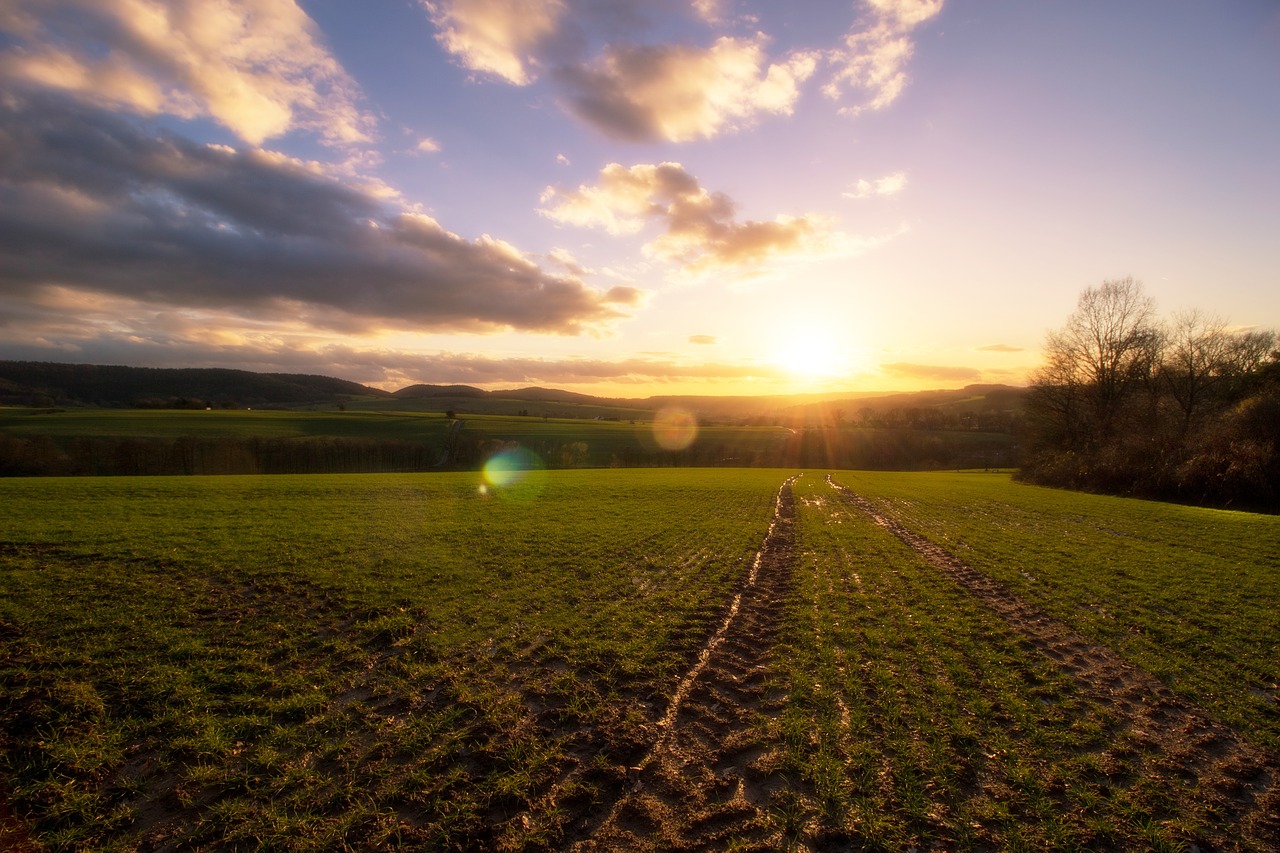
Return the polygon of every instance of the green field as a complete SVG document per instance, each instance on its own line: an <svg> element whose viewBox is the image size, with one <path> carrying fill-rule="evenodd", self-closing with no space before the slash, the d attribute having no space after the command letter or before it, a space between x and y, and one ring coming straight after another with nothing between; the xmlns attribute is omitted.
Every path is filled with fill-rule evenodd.
<svg viewBox="0 0 1280 853"><path fill-rule="evenodd" d="M594 814L630 791L626 768L649 753L669 702L743 585L775 513L786 471L726 469L531 471L505 486L474 474L0 479L0 772L12 810L46 850L223 849L555 849L585 834ZM1221 813L1216 797L1151 757L1122 708L1109 707L963 588L849 505L814 471L795 483L796 540L792 576L768 673L777 701L754 718L760 747L751 772L767 777L769 796L751 819L716 836L717 848L1042 849L1267 849L1277 828ZM1280 751L1280 518L1070 494L1013 484L1006 475L835 473L835 479L1092 641L1163 679L1177 697L1273 757Z"/></svg>
<svg viewBox="0 0 1280 853"><path fill-rule="evenodd" d="M284 452L300 458L335 456L334 446L347 446L348 454L314 467L302 465L298 473L360 471L450 469L478 467L496 447L516 442L538 456L542 465L555 468L682 464L751 464L768 454L781 454L793 432L779 427L700 426L687 446L668 450L656 440L652 412L643 420L606 420L477 414L466 414L455 421L440 413L397 411L338 411L77 409L43 410L0 408L0 440L38 442L9 448L9 456L31 459L49 455L51 441L63 459L62 468L38 473L273 473L270 457ZM371 449L395 447L397 451L369 458ZM175 463L172 456L185 452L189 458L184 465ZM418 454L405 453L406 445L422 448ZM115 463L123 453L133 464Z"/></svg>
<svg viewBox="0 0 1280 853"><path fill-rule="evenodd" d="M288 438L292 437L329 436L425 440L441 444L449 423L443 414L396 412L305 412L266 410L198 410L95 409L40 410L0 408L0 432L18 436L48 435L58 437L106 436L135 438L182 437Z"/></svg>
<svg viewBox="0 0 1280 853"><path fill-rule="evenodd" d="M875 501L916 530L1071 625L1157 675L1192 700L1251 732L1262 744L1280 751L1280 709L1275 700L1280 674L1280 518L1270 515L1216 510L1026 486L993 489L987 478L953 474L895 475L861 472L839 474L836 479Z"/></svg>

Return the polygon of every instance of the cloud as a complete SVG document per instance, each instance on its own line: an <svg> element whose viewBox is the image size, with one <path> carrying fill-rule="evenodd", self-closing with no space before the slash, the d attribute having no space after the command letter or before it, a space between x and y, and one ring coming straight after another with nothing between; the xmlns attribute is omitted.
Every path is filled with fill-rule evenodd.
<svg viewBox="0 0 1280 853"><path fill-rule="evenodd" d="M750 40L721 37L709 48L680 44L650 46L612 45L592 63L558 69L558 78L569 94L568 103L571 112L610 136L630 141L684 141L711 137L748 123L763 113L790 115L799 93L799 86L816 68L816 55L798 52L781 63L767 64L762 35Z"/></svg>
<svg viewBox="0 0 1280 853"><path fill-rule="evenodd" d="M828 53L827 60L836 67L835 73L822 89L832 100L843 101L852 98L855 102L841 107L841 112L853 116L867 110L879 110L891 104L905 88L907 81L905 66L915 50L910 31L936 16L942 10L943 0L867 0L869 15L845 36L843 47Z"/></svg>
<svg viewBox="0 0 1280 853"><path fill-rule="evenodd" d="M979 351L991 352L1012 353L1023 352L1024 348L1010 345L1000 344L978 347Z"/></svg>
<svg viewBox="0 0 1280 853"><path fill-rule="evenodd" d="M546 75L569 112L611 137L633 141L682 141L711 137L746 125L765 114L791 114L802 84L816 71L819 52L794 52L774 63L766 55L767 36L758 33L752 38L721 36L706 46L690 43L640 44L632 39L650 26L651 5L634 0L601 3L588 0L553 0L532 4L515 0L421 0L437 30L438 42L468 69L492 75L514 85L525 86ZM721 21L721 2L700 0L684 9L684 14L705 26ZM590 46L599 41L604 45L593 53Z"/></svg>
<svg viewBox="0 0 1280 853"><path fill-rule="evenodd" d="M214 310L347 331L382 329L485 331L509 329L574 335L623 315L620 308L637 303L640 291L622 285L602 294L575 277L548 273L510 244L488 235L470 241L450 232L432 218L403 207L383 185L335 179L321 165L262 150L201 145L174 134L149 135L129 120L53 95L0 98L0 279L9 309L58 288L85 301L106 296L179 311Z"/></svg>
<svg viewBox="0 0 1280 853"><path fill-rule="evenodd" d="M711 335L700 334L696 335L691 335L688 339L689 344L701 345L714 345L718 343L718 337Z"/></svg>
<svg viewBox="0 0 1280 853"><path fill-rule="evenodd" d="M854 199L859 199L877 196L892 196L897 194L905 188L907 181L905 173L899 172L871 181L859 178L852 191L843 193L844 197Z"/></svg>
<svg viewBox="0 0 1280 853"><path fill-rule="evenodd" d="M293 330L245 323L234 317L180 318L144 309L137 328L125 333L111 327L105 314L92 316L89 324L67 322L36 336L18 329L0 338L0 358L160 367L230 367L261 372L289 372L333 376L393 390L417 383L489 386L674 383L684 381L781 380L786 376L771 365L684 362L670 357L638 357L613 360L578 358L497 357L476 353L442 352L428 353L391 349L349 338L339 342ZM104 302L99 308L124 307ZM3 329L3 312L0 308L0 325ZM234 325L219 326L223 319Z"/></svg>
<svg viewBox="0 0 1280 853"><path fill-rule="evenodd" d="M803 85L823 65L829 73L822 90L848 115L884 108L897 99L907 84L906 66L914 51L913 31L940 13L944 0L863 0L864 14L832 50L795 50L773 59L768 54L769 36L759 31L750 36L723 33L730 23L739 28L755 18L746 15L729 22L724 0L702 0L661 6L663 12L679 8L690 26L719 34L702 44L691 40L646 43L640 38L653 27L654 4L639 0L546 0L537 4L511 0L420 0L437 29L437 40L464 67L524 87L546 78L566 111L612 138L635 142L679 142L710 138L748 126L768 115L791 115Z"/></svg>
<svg viewBox="0 0 1280 853"><path fill-rule="evenodd" d="M583 266L569 251L561 248L555 248L546 254L548 259L557 264L571 274L580 277L586 276L592 274L592 271Z"/></svg>
<svg viewBox="0 0 1280 853"><path fill-rule="evenodd" d="M254 146L295 129L311 130L333 145L368 142L375 122L358 108L359 88L325 48L317 26L293 0L228 0L216 3L195 0L15 0L0 23L14 39L0 55L0 76L31 86L61 90L89 104L147 115L169 114L185 118L210 117Z"/></svg>
<svg viewBox="0 0 1280 853"><path fill-rule="evenodd" d="M515 85L527 85L533 81L540 63L539 54L555 44L568 10L567 4L558 0L542 0L533 4L523 0L423 0L423 4L439 31L437 37L441 45L469 69L495 75Z"/></svg>
<svg viewBox="0 0 1280 853"><path fill-rule="evenodd" d="M692 5L694 10L700 18L707 22L712 24L720 22L724 17L724 10L727 0L692 0Z"/></svg>
<svg viewBox="0 0 1280 853"><path fill-rule="evenodd" d="M660 259L674 261L692 271L757 264L771 257L822 251L836 237L825 220L813 216L799 217L780 215L770 221L737 221L734 202L725 194L709 192L679 164L669 162L658 165L640 164L628 168L614 162L601 171L597 185L565 190L548 187L542 197L542 214L558 222L584 227L600 227L614 234L639 232L650 221L661 223L665 232L644 246L645 253Z"/></svg>
<svg viewBox="0 0 1280 853"><path fill-rule="evenodd" d="M414 363L405 366L413 368L417 381L436 382L461 382L469 384L568 384L601 382L620 383L671 382L698 379L720 380L777 379L780 375L776 367L765 365L694 363L658 358L636 358L605 360L579 358L559 359L527 358L519 357L495 358L479 354L457 353L441 353L428 357L413 357Z"/></svg>
<svg viewBox="0 0 1280 853"><path fill-rule="evenodd" d="M974 368L959 366L926 365L907 363L880 364L880 369L891 374L918 379L924 379L954 381L978 381L982 376L981 371Z"/></svg>
<svg viewBox="0 0 1280 853"><path fill-rule="evenodd" d="M441 151L441 146L439 142L433 138L429 137L425 137L419 141L415 147L415 151L422 153L437 153Z"/></svg>

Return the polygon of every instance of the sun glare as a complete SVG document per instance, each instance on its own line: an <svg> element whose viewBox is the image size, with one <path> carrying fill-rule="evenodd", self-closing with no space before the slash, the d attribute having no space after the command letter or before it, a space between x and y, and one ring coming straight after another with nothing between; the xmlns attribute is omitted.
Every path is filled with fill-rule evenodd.
<svg viewBox="0 0 1280 853"><path fill-rule="evenodd" d="M847 354L830 335L816 330L798 334L779 348L773 360L781 368L794 378L811 380L840 375L846 370Z"/></svg>

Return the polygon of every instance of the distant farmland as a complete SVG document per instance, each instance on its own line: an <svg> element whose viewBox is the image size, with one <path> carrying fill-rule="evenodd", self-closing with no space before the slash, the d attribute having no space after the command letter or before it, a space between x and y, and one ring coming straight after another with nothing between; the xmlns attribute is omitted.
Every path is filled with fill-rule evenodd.
<svg viewBox="0 0 1280 853"><path fill-rule="evenodd" d="M852 426L801 428L699 424L686 444L660 442L653 425L663 412L625 419L546 418L537 416L465 414L452 419L440 412L382 411L139 410L135 409L0 409L0 476L294 473L362 473L478 469L491 456L517 443L540 465L547 468L712 466L767 467L802 465L888 469L1007 467L1016 462L1015 438L1012 434L981 431Z"/></svg>
<svg viewBox="0 0 1280 853"><path fill-rule="evenodd" d="M1003 475L718 469L669 469L252 477L0 479L0 691L1 843L57 850L206 849L717 849L1275 849L1280 842L1280 518L1019 487Z"/></svg>

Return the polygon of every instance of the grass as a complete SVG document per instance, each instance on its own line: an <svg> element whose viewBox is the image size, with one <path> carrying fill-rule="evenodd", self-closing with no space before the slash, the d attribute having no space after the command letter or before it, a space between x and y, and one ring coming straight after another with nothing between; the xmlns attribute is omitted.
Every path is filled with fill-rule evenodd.
<svg viewBox="0 0 1280 853"><path fill-rule="evenodd" d="M616 458L624 458L629 451L661 459L662 451L654 438L653 425L649 422L563 420L490 415L470 416L465 417L463 435L478 435L503 441L514 441L533 448L543 446L554 449L575 443L583 444L584 461L597 466L606 466ZM792 433L779 427L737 427L712 425L699 427L690 449L710 455L709 460L716 463L732 461L733 457L775 451L786 443Z"/></svg>
<svg viewBox="0 0 1280 853"><path fill-rule="evenodd" d="M556 804L591 796L643 740L643 728L692 657L764 535L780 474L766 471L704 472L559 472L521 490L479 492L477 475L0 480L0 636L0 718L4 721L3 768L15 803L50 849L131 849L141 838L153 843L254 845L264 837L283 849L332 849L348 842L372 849L408 842L430 846L515 846L562 831ZM601 756L596 774L574 768L579 749Z"/></svg>
<svg viewBox="0 0 1280 853"><path fill-rule="evenodd" d="M23 438L49 436L62 442L81 437L98 438L296 439L326 437L420 442L434 449L443 449L451 422L444 414L388 410L336 412L250 410L26 409L0 407L0 434ZM653 436L652 413L645 413L646 420L609 421L578 418L521 417L487 414L463 414L459 442L517 442L548 457L542 461L552 467L607 467L622 459L641 456L660 461L664 456ZM792 433L779 427L738 427L711 425L699 428L692 449L714 464L780 449Z"/></svg>
<svg viewBox="0 0 1280 853"><path fill-rule="evenodd" d="M837 480L878 504L885 512L1082 632L1153 673L1195 704L1204 707L1269 749L1280 749L1280 566L1280 517L1092 495L1011 483L1007 476L967 474L887 474L859 472L837 474Z"/></svg>
<svg viewBox="0 0 1280 853"><path fill-rule="evenodd" d="M474 474L0 479L0 770L14 808L48 851L170 849L553 849L594 805L611 802L626 783L625 768L647 752L669 696L717 624L766 534L784 471L731 469L536 471L502 488ZM791 788L778 793L768 817L787 838L872 849L1180 849L1215 826L1187 782L1160 783L1143 774L1144 744L1004 622L886 532L842 504L813 473L797 481L798 554L773 675L783 689L784 709L766 725ZM1086 635L1166 679L1174 688L1274 753L1278 734L1273 687L1280 678L1280 519L1051 491L1015 484L1003 475L837 473L836 479Z"/></svg>
<svg viewBox="0 0 1280 853"><path fill-rule="evenodd" d="M1142 744L1114 727L1114 711L1085 698L1067 676L992 612L888 533L838 501L830 488L811 475L798 481L800 561L779 655L779 677L790 698L772 729L784 752L787 772L803 781L805 818L820 846L848 844L871 850L930 849L1179 849L1213 825L1213 813L1198 806L1191 783L1159 784L1141 775Z"/></svg>
<svg viewBox="0 0 1280 853"><path fill-rule="evenodd" d="M166 438L179 437L294 438L323 436L418 440L441 445L450 422L441 414L394 412L305 412L258 410L209 410L77 409L60 410L0 408L0 431L17 436L47 435L62 438L109 436L113 437Z"/></svg>

